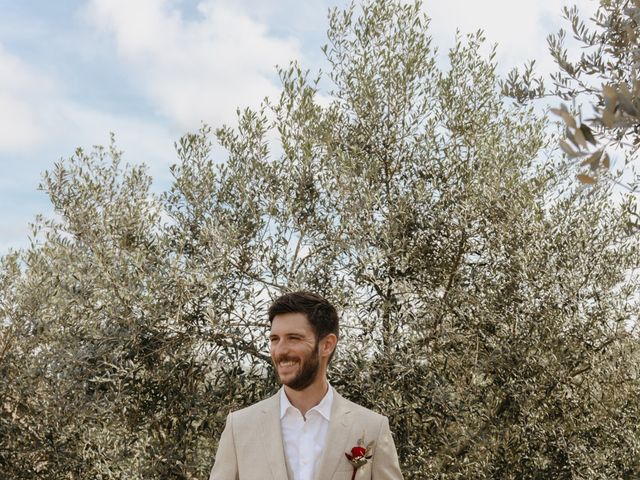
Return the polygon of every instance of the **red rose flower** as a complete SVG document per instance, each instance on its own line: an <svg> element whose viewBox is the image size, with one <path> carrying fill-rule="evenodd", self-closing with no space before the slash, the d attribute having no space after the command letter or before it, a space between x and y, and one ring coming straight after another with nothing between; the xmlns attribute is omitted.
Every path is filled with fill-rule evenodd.
<svg viewBox="0 0 640 480"><path fill-rule="evenodd" d="M351 453L352 456L355 460L355 458L364 457L366 453L366 449L364 447L360 446L356 446L352 448Z"/></svg>
<svg viewBox="0 0 640 480"><path fill-rule="evenodd" d="M358 440L357 445L351 448L350 453L345 453L345 455L348 460L352 465L353 469L353 472L351 480L354 480L358 469L366 464L372 457L370 452L376 441L371 441L365 446L364 440L364 436Z"/></svg>

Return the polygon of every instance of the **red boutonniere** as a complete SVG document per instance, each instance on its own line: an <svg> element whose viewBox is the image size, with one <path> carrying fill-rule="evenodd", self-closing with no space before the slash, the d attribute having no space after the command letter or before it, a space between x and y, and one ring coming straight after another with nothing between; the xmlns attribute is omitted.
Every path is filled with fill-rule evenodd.
<svg viewBox="0 0 640 480"><path fill-rule="evenodd" d="M365 447L364 442L364 436L358 440L357 445L352 448L350 453L345 453L346 457L352 465L353 469L352 480L354 480L357 470L361 467L365 465L372 456L370 452L374 445L376 441L371 441Z"/></svg>

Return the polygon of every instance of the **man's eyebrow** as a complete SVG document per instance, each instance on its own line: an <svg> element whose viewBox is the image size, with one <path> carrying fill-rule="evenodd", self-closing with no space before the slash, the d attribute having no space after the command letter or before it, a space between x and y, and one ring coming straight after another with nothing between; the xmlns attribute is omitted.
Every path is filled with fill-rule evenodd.
<svg viewBox="0 0 640 480"><path fill-rule="evenodd" d="M305 338L306 336L306 334L301 332L293 332L286 334L287 337L292 338Z"/></svg>
<svg viewBox="0 0 640 480"><path fill-rule="evenodd" d="M285 333L283 336L291 338L292 337L303 338L306 336L302 333L296 332L292 332L290 333ZM281 336L277 334L271 334L270 333L269 338L278 338Z"/></svg>

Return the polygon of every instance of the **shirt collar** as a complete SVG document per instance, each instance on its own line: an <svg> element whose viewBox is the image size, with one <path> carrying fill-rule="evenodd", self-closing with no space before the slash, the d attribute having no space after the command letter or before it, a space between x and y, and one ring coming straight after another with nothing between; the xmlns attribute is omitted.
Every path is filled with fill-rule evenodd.
<svg viewBox="0 0 640 480"><path fill-rule="evenodd" d="M308 411L314 410L321 414L327 421L330 421L331 412L334 396L333 389L329 383L327 392L320 402ZM280 388L280 420L284 417L289 407L296 408L291 403L288 398L283 387Z"/></svg>

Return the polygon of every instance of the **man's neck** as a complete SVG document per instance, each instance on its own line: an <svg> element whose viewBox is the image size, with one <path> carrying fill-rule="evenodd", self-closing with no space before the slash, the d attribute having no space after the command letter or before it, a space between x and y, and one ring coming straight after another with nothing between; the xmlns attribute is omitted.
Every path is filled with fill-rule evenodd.
<svg viewBox="0 0 640 480"><path fill-rule="evenodd" d="M306 418L306 413L312 408L319 404L327 393L329 386L325 376L324 376L319 379L303 390L298 391L292 389L285 385L284 388L287 397L293 406L301 412L302 416Z"/></svg>

